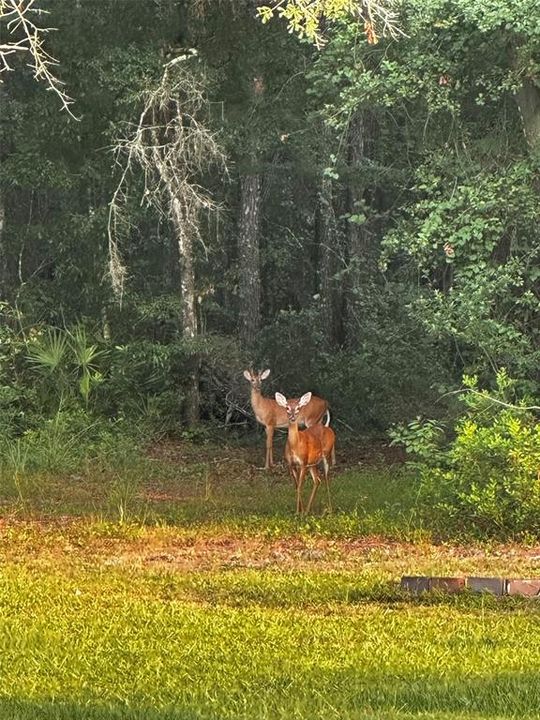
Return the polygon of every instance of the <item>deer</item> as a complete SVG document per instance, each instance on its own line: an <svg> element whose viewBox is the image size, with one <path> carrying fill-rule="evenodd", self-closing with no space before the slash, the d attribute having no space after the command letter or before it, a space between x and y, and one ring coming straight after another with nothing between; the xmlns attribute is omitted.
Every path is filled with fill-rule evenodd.
<svg viewBox="0 0 540 720"><path fill-rule="evenodd" d="M272 398L262 396L261 384L270 374L270 369L260 372L256 372L252 370L245 370L243 376L251 383L251 404L257 421L265 427L266 437L266 452L264 469L268 470L274 465L273 458L273 436L276 428L285 428L289 425L286 411ZM305 403L297 421L303 426L309 428L322 422L323 415L327 414L327 425L330 421L330 414L327 401L311 394L309 403Z"/></svg>
<svg viewBox="0 0 540 720"><path fill-rule="evenodd" d="M298 426L302 410L306 406L312 401L312 393L308 392L299 399L288 399L278 391L274 396L278 405L286 411L288 422L288 437L285 449L285 457L292 478L296 488L296 513L303 513L302 488L306 472L309 467L313 482L313 486L306 510L307 515L310 510L321 481L317 466L322 462L327 492L329 510L332 511L329 484L329 464L335 465L335 435L332 429L325 424L319 424L300 430Z"/></svg>

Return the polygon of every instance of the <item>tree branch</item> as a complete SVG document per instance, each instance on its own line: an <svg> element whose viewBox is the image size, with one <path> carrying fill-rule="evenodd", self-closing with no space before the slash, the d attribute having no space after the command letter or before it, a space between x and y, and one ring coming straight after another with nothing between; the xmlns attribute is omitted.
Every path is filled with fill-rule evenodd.
<svg viewBox="0 0 540 720"><path fill-rule="evenodd" d="M14 70L9 61L10 56L21 52L30 54L29 65L33 70L35 80L44 82L48 89L54 92L60 100L62 107L74 120L80 120L73 113L70 108L74 101L63 89L64 84L52 70L59 62L44 48L44 35L53 29L39 27L31 20L31 14L46 14L45 10L35 7L36 0L29 0L25 3L18 0L0 0L0 23L5 23L9 34L13 38L0 44L0 83L2 73ZM15 38L19 34L23 36L19 39Z"/></svg>

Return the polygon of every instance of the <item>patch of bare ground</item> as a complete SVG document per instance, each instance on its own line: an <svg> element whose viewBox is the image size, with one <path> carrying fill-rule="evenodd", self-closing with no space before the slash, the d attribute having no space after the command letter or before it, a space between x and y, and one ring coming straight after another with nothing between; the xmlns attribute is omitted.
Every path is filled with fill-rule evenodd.
<svg viewBox="0 0 540 720"><path fill-rule="evenodd" d="M273 539L257 535L247 537L221 531L217 528L202 528L201 532L170 527L152 528L145 527L109 528L104 536L103 527L75 518L64 517L53 520L0 519L0 560L14 562L63 563L67 560L87 565L184 572L241 568L307 571L360 571L367 569L398 577L402 574L468 574L537 576L540 572L540 546L525 546L514 544L469 545L401 542L374 535L347 539L335 539L294 535Z"/></svg>
<svg viewBox="0 0 540 720"><path fill-rule="evenodd" d="M259 468L264 462L264 440L262 434L260 443L249 447L221 445L195 445L186 441L168 439L152 445L147 451L147 456L152 459L172 463L192 464L197 463L210 463L237 462L253 468ZM337 459L337 465L341 469L363 466L374 466L402 464L405 460L405 454L403 448L389 445L389 440L358 437L355 441L349 441L338 446ZM277 434L275 458L280 462L282 455L282 449L285 439L285 433Z"/></svg>

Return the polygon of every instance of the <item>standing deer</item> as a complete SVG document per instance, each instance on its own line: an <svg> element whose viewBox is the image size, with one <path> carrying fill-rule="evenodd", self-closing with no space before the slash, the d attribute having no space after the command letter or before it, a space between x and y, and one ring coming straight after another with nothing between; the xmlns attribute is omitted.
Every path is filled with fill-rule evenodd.
<svg viewBox="0 0 540 720"><path fill-rule="evenodd" d="M273 439L275 428L284 428L288 426L287 412L274 399L265 397L261 394L261 382L269 376L271 370L267 369L262 372L256 372L252 370L244 370L244 377L251 383L251 403L257 421L265 426L266 436L266 447L265 470L273 466ZM306 402L298 418L298 422L302 425L309 428L321 422L324 415L327 414L327 425L331 419L327 401L323 399L310 394L310 401Z"/></svg>
<svg viewBox="0 0 540 720"><path fill-rule="evenodd" d="M306 472L309 467L313 482L313 488L307 506L306 515L310 510L321 480L316 466L322 462L327 490L329 507L331 511L331 505L328 474L330 461L335 464L335 435L332 429L325 425L316 425L303 430L299 430L298 423L302 410L312 399L312 395L309 391L299 399L288 400L280 393L275 394L277 404L286 410L288 421L288 437L285 449L285 458L296 487L296 513L303 513L302 488Z"/></svg>

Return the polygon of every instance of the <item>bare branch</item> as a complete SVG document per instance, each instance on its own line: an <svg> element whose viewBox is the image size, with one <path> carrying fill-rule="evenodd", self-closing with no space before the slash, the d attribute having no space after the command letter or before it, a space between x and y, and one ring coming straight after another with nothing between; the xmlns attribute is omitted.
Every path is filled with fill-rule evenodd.
<svg viewBox="0 0 540 720"><path fill-rule="evenodd" d="M448 392L441 396L441 398L451 395L464 394L472 394L484 398L487 402L499 405L513 410L526 412L531 411L540 411L540 406L532 405L531 406L517 405L500 400L489 395L484 392L480 392L472 388L464 388Z"/></svg>
<svg viewBox="0 0 540 720"><path fill-rule="evenodd" d="M126 273L118 248L118 240L125 226L125 208L127 199L129 175L138 167L142 169L144 176L144 189L140 203L154 206L162 216L171 221L175 229L181 251L195 240L204 244L200 229L200 213L213 211L218 208L211 196L199 183L198 178L213 167L226 168L225 157L216 140L215 136L204 124L208 105L202 84L184 62L193 56L193 52L175 58L166 64L159 85L143 94L143 108L136 126L132 127L128 138L119 139L114 149L116 163L122 167L122 173L110 204L108 228L109 244L109 268L113 290L117 296L121 295Z"/></svg>
<svg viewBox="0 0 540 720"><path fill-rule="evenodd" d="M74 120L80 120L73 113L69 106L73 104L73 99L69 97L63 88L64 83L57 77L53 70L58 65L58 61L44 48L44 36L53 29L36 26L32 19L33 14L38 15L47 14L45 10L36 7L36 0L28 0L24 3L19 0L0 0L0 23L4 23L10 36L10 41L0 44L0 82L2 82L1 73L14 70L10 64L11 56L20 53L28 53L29 65L33 70L34 78L45 83L48 89L54 92L60 100L62 107Z"/></svg>

